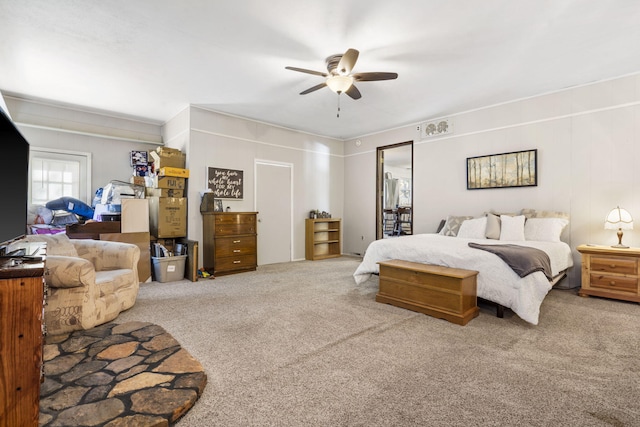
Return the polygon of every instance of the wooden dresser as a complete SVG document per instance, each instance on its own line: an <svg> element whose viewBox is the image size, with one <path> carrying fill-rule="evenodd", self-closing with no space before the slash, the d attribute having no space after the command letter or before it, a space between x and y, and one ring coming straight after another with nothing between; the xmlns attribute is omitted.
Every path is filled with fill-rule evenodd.
<svg viewBox="0 0 640 427"><path fill-rule="evenodd" d="M223 275L256 270L257 266L257 212L203 212L203 268L213 275Z"/></svg>
<svg viewBox="0 0 640 427"><path fill-rule="evenodd" d="M640 260L640 248L616 248L609 246L581 245L576 249L582 254L582 269L581 288L578 293L581 296L596 296L631 301L640 303L640 290L639 286L640 272L639 266Z"/></svg>
<svg viewBox="0 0 640 427"><path fill-rule="evenodd" d="M37 426L39 415L39 397L42 374L43 338L43 325L44 283L45 265L43 260L36 262L31 261L20 263L22 260L3 259L0 266L0 427ZM24 244L29 248L27 254L34 254L33 244ZM44 256L44 245L40 244L41 249L37 255Z"/></svg>

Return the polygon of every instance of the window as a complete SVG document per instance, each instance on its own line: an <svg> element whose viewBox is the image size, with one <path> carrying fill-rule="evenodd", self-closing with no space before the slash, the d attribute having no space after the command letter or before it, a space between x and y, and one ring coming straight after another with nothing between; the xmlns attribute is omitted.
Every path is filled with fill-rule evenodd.
<svg viewBox="0 0 640 427"><path fill-rule="evenodd" d="M76 198L90 204L91 200L90 187L91 189L90 176L91 153L87 153L32 147L30 151L29 196L29 204L44 205L49 201L57 199L64 196Z"/></svg>

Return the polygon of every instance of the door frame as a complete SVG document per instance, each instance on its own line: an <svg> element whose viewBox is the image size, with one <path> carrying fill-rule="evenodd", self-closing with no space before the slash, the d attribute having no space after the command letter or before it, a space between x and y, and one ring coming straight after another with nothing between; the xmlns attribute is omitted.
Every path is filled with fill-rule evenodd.
<svg viewBox="0 0 640 427"><path fill-rule="evenodd" d="M376 240L382 239L384 237L383 228L383 202L384 192L383 188L384 184L384 150L396 148L409 145L411 148L411 222L411 229L413 232L414 206L414 199L413 158L413 140L384 146L380 146L376 148Z"/></svg>
<svg viewBox="0 0 640 427"><path fill-rule="evenodd" d="M294 220L293 222L294 214L294 163L276 161L263 159L254 159L254 211L258 212L259 215L257 204L258 192L257 177L258 179L258 165L281 167L289 168L290 189L289 187L290 195L289 219L290 227L289 259L289 261L293 261L294 245Z"/></svg>

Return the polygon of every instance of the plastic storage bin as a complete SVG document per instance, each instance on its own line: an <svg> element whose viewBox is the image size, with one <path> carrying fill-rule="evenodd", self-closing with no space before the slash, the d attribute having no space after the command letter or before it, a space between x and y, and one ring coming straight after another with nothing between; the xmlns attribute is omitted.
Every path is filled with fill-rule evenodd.
<svg viewBox="0 0 640 427"><path fill-rule="evenodd" d="M167 282L182 280L184 277L185 262L188 255L177 255L179 256L159 257L152 257L154 276L155 280L162 283Z"/></svg>

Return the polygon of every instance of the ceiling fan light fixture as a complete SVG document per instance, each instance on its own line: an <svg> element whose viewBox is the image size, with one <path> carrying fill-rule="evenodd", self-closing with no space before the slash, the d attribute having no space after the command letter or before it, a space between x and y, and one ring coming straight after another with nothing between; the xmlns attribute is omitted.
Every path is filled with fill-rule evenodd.
<svg viewBox="0 0 640 427"><path fill-rule="evenodd" d="M335 54L325 59L328 73L295 67L286 66L285 68L294 71L320 76L326 79L321 83L311 87L301 92L300 95L305 95L328 86L334 92L338 94L346 93L352 99L356 100L362 97L361 93L354 84L355 81L362 82L366 82L397 79L398 74L390 72L360 72L351 74L360 53L355 49L350 48L343 54Z"/></svg>
<svg viewBox="0 0 640 427"><path fill-rule="evenodd" d="M340 94L346 92L352 85L355 79L351 76L335 75L327 78L326 83L329 88L336 93Z"/></svg>

